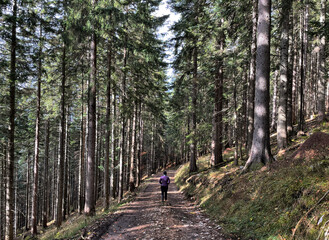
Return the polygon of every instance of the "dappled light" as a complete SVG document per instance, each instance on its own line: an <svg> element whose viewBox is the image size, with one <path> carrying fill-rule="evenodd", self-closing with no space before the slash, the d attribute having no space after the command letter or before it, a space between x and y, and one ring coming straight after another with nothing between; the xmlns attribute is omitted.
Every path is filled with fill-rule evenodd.
<svg viewBox="0 0 329 240"><path fill-rule="evenodd" d="M174 182L174 177L175 171L169 169L168 176L172 179L169 185L168 198L168 202L162 202L161 197L159 179L161 175L157 174L150 178L146 187L136 198L134 202L128 204L120 208L118 213L119 217L107 228L106 232L100 239L177 239L187 239L185 240L206 238L209 239L224 239L221 232L219 231L220 227L213 223L207 218L190 202L186 200L182 194L177 188Z"/></svg>
<svg viewBox="0 0 329 240"><path fill-rule="evenodd" d="M329 153L328 16L329 2L325 0L243 0L2 0L0 4L0 240L28 239L53 240L71 239L194 240L254 239L267 240L329 240Z"/></svg>

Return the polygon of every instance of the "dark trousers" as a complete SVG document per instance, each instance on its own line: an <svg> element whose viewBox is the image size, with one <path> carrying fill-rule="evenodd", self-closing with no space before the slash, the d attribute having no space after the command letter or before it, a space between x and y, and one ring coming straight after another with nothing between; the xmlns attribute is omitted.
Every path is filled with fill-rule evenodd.
<svg viewBox="0 0 329 240"><path fill-rule="evenodd" d="M161 186L162 201L167 200L167 196L168 186Z"/></svg>

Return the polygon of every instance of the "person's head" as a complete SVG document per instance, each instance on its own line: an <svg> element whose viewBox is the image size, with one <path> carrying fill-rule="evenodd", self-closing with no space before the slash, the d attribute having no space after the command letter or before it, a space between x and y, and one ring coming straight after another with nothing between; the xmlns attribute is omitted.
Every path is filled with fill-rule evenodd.
<svg viewBox="0 0 329 240"><path fill-rule="evenodd" d="M162 173L165 175L167 175L167 172L165 171Z"/></svg>

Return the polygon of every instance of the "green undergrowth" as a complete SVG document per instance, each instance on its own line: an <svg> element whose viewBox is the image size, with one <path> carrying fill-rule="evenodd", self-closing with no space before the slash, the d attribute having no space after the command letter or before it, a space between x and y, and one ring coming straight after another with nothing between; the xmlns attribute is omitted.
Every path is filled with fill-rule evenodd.
<svg viewBox="0 0 329 240"><path fill-rule="evenodd" d="M54 226L54 223L50 223L50 227L42 231L38 238L42 240L55 239L74 239L79 238L83 229L88 226L92 224L98 220L105 217L109 214L116 211L123 203L117 204L119 203L113 203L109 209L105 211L102 209L98 208L96 212L95 216L91 217L86 216L82 214L75 213L69 217L69 219L63 222L62 226L58 229ZM92 232L86 232L85 235L89 236Z"/></svg>
<svg viewBox="0 0 329 240"><path fill-rule="evenodd" d="M325 239L324 235L329 232L329 194L320 203L319 201L329 189L329 158L295 163L282 157L274 163L271 169L264 168L241 175L239 168L230 164L219 169L211 169L205 170L208 164L210 156L198 158L199 173L189 174L189 165L184 165L177 171L176 183L187 196L195 200L214 219L221 225L225 232L246 239L292 239L293 231L295 229L294 239Z"/></svg>
<svg viewBox="0 0 329 240"><path fill-rule="evenodd" d="M93 234L94 228L97 228L97 223L102 219L117 211L120 207L132 201L137 194L137 192L143 191L150 179L143 179L142 183L134 193L127 192L124 196L124 200L119 203L113 200L108 210L104 210L102 206L103 201L104 200L100 199L96 207L96 212L95 216L90 217L83 214L73 213L67 220L63 222L61 227L57 229L55 226L54 221L48 223L48 228L46 229L39 228L41 233L35 237L30 236L30 233L22 234L18 237L26 239L38 239L42 240L59 239L84 239Z"/></svg>

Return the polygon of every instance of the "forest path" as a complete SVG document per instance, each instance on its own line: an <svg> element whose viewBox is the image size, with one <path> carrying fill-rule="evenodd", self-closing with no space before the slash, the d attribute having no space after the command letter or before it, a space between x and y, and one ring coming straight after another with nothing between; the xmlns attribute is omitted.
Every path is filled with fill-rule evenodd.
<svg viewBox="0 0 329 240"><path fill-rule="evenodd" d="M152 176L144 191L140 192L134 201L120 208L118 212L118 216L112 224L108 227L107 231L100 239L112 240L123 239L177 239L181 240L202 239L215 239L217 240L226 239L221 232L219 226L209 219L197 208L190 202L185 199L183 195L178 189L174 182L175 170L169 170L168 175L171 180L168 193L168 201L164 206L161 200L160 186L158 181L162 173Z"/></svg>

